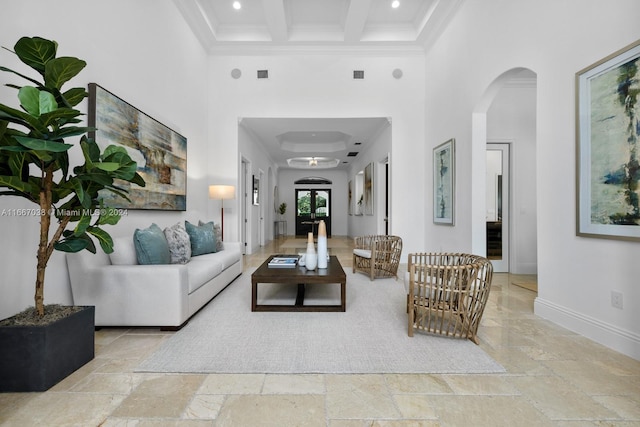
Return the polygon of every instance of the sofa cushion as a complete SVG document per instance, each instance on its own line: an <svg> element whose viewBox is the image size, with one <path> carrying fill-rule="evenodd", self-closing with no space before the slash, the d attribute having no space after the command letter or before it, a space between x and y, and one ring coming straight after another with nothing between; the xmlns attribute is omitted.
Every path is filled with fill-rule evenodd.
<svg viewBox="0 0 640 427"><path fill-rule="evenodd" d="M187 271L188 277L188 290L189 294L196 290L217 276L223 271L223 264L217 260L217 254L210 254L198 257L193 257L189 262Z"/></svg>
<svg viewBox="0 0 640 427"><path fill-rule="evenodd" d="M185 227L190 239L191 248L193 256L216 252L216 243L213 222L198 226L195 225L185 220Z"/></svg>
<svg viewBox="0 0 640 427"><path fill-rule="evenodd" d="M191 244L189 235L181 223L177 223L171 227L167 227L163 231L169 247L172 264L184 264L190 261L191 255Z"/></svg>
<svg viewBox="0 0 640 427"><path fill-rule="evenodd" d="M109 256L112 265L134 265L138 264L137 259L136 251L132 237L118 237L113 239L114 243L114 250Z"/></svg>
<svg viewBox="0 0 640 427"><path fill-rule="evenodd" d="M145 229L136 229L134 233L134 243L138 264L170 264L171 258L168 244L163 232L154 222L151 226Z"/></svg>

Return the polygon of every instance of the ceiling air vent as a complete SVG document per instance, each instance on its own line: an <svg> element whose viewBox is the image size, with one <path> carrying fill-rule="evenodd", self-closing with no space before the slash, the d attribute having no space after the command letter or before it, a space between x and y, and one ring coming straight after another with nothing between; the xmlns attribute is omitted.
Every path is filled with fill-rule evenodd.
<svg viewBox="0 0 640 427"><path fill-rule="evenodd" d="M353 73L353 78L356 79L364 79L364 70L354 70Z"/></svg>
<svg viewBox="0 0 640 427"><path fill-rule="evenodd" d="M357 156L358 152L350 152L346 155L349 157L353 157Z"/></svg>
<svg viewBox="0 0 640 427"><path fill-rule="evenodd" d="M268 79L268 70L257 70L257 78L260 79Z"/></svg>

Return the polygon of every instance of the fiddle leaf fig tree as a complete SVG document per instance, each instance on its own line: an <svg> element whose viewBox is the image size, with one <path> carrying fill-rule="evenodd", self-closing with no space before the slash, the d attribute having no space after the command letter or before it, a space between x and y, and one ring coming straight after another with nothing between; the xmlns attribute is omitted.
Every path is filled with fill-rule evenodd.
<svg viewBox="0 0 640 427"><path fill-rule="evenodd" d="M75 108L88 94L84 88L78 87L63 91L62 87L86 66L86 62L75 57L57 57L57 42L37 37L23 37L16 43L12 52L25 64L39 75L34 78L0 65L0 71L15 75L28 82L23 86L4 84L17 90L19 109L0 103L0 195L17 196L35 203L38 207L27 212L40 216L35 289L35 309L40 316L44 316L44 293L45 271L53 251L76 252L87 250L96 254L95 238L106 253L113 252L113 239L101 227L116 224L120 218L119 212L104 205L99 191L108 190L128 199L126 190L113 183L116 178L145 187L145 182L137 172L137 166L123 147L109 146L102 153L97 143L86 135L94 129L80 125L83 113ZM71 170L69 152L75 145L64 141L68 138L78 139L83 162Z"/></svg>

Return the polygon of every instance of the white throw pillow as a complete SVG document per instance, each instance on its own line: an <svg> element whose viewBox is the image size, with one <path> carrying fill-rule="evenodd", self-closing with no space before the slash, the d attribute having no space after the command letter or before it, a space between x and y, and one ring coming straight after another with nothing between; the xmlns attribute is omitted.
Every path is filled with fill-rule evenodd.
<svg viewBox="0 0 640 427"><path fill-rule="evenodd" d="M171 264L186 264L190 259L192 254L189 234L181 223L176 223L175 225L164 229L164 234L168 243L171 257Z"/></svg>
<svg viewBox="0 0 640 427"><path fill-rule="evenodd" d="M114 243L114 251L109 255L112 265L137 265L137 258L135 248L132 237L118 237L113 239Z"/></svg>

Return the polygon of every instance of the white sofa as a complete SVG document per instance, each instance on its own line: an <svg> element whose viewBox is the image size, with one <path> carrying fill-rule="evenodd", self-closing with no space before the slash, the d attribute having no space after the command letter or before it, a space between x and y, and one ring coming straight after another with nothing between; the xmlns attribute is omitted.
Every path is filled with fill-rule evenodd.
<svg viewBox="0 0 640 427"><path fill-rule="evenodd" d="M185 264L138 265L135 256L135 248L131 238L114 238L114 253L111 257L98 249L96 255L86 251L66 255L74 305L95 306L95 326L151 326L166 329L179 329L201 308L242 273L243 266L240 242L224 242L224 250L214 253L194 256ZM112 263L112 257L118 250L118 263Z"/></svg>

